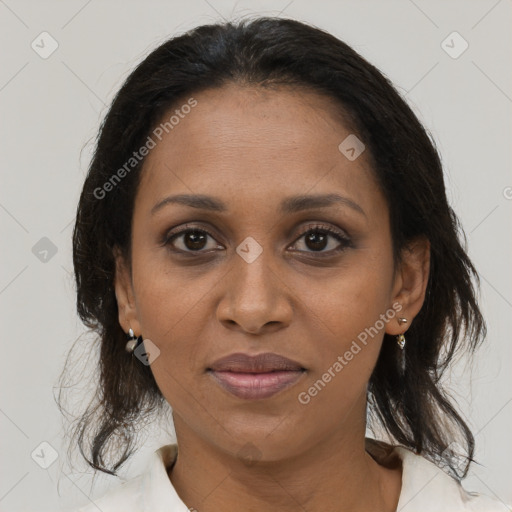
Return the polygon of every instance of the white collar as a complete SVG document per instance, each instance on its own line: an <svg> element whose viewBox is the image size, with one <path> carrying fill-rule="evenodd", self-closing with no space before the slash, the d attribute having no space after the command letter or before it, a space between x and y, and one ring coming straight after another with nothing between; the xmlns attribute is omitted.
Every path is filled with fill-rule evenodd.
<svg viewBox="0 0 512 512"><path fill-rule="evenodd" d="M480 512L504 512L510 509L504 504L488 497L466 492L459 483L430 461L406 448L397 445L392 451L402 460L402 488L396 512L461 512L465 511ZM116 498L132 490L130 506L136 506L135 501L140 498L140 505L145 512L190 512L177 493L168 476L168 469L175 460L178 448L175 443L161 447L153 453L146 472L123 485L123 492L116 492ZM107 499L106 503L114 503Z"/></svg>

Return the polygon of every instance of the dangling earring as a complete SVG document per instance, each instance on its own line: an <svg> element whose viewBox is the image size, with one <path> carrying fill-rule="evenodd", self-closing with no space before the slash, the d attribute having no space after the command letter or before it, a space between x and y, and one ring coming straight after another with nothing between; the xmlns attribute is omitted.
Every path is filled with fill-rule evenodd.
<svg viewBox="0 0 512 512"><path fill-rule="evenodd" d="M127 352L132 353L135 349L142 341L142 335L138 337L135 336L132 328L129 328L129 332L128 334L130 339L127 342L125 347Z"/></svg>
<svg viewBox="0 0 512 512"><path fill-rule="evenodd" d="M396 339L397 343L401 350L403 350L405 346L406 342L405 336L402 332L401 334L397 335ZM403 318L398 318L398 322L400 326L403 323L407 323L407 319Z"/></svg>

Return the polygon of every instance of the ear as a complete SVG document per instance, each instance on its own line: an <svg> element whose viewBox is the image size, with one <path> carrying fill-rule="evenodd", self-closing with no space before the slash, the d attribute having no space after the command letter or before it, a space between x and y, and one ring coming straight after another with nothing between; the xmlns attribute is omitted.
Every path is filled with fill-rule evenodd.
<svg viewBox="0 0 512 512"><path fill-rule="evenodd" d="M395 308L397 312L396 319L401 318L405 318L408 322L401 325L397 320L391 322L387 322L385 333L393 335L404 333L411 324L414 318L419 312L424 302L430 269L430 241L424 236L420 236L407 243L401 254L402 260L396 274L393 287L393 294L392 304L399 304L403 307L399 310Z"/></svg>
<svg viewBox="0 0 512 512"><path fill-rule="evenodd" d="M118 307L119 323L125 332L128 333L130 328L133 329L135 336L141 335L140 325L137 316L130 270L129 266L125 260L120 249L116 246L113 251L115 262L115 269L114 286Z"/></svg>

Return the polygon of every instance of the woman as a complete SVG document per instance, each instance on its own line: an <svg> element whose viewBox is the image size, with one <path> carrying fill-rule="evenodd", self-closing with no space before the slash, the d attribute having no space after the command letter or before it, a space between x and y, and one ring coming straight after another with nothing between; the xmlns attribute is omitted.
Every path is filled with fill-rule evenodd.
<svg viewBox="0 0 512 512"><path fill-rule="evenodd" d="M466 492L460 485L474 454L474 439L466 423L439 387L439 378L458 350L474 351L486 332L475 294L476 271L461 244L458 220L447 202L440 159L429 137L413 113L381 73L341 41L322 31L292 20L261 18L251 21L202 26L159 47L139 65L119 91L104 122L79 203L73 241L79 315L100 337L99 399L84 412L76 431L80 448L91 467L114 475L134 451L135 431L150 414L170 404L177 442L159 448L146 472L79 510L167 511L272 510L421 511L508 510L501 502ZM388 442L365 439L367 425Z"/></svg>

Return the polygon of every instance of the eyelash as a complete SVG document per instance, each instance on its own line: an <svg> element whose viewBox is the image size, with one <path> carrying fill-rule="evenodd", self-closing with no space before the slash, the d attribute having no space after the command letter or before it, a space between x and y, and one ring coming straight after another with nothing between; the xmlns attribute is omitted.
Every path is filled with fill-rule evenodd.
<svg viewBox="0 0 512 512"><path fill-rule="evenodd" d="M327 251L294 251L296 252L319 255L326 255L330 256L342 252L348 247L352 247L352 243L349 237L330 227L315 224L306 226L305 230L301 232L295 241L294 244L306 235L317 232L329 235L336 239L341 244L338 248ZM180 236L192 232L209 235L214 241L216 236L206 229L187 225L177 231L171 231L165 235L162 246L171 246L171 243ZM172 252L183 254L199 254L197 255L205 254L212 251L196 250L198 251L176 249L169 247Z"/></svg>

